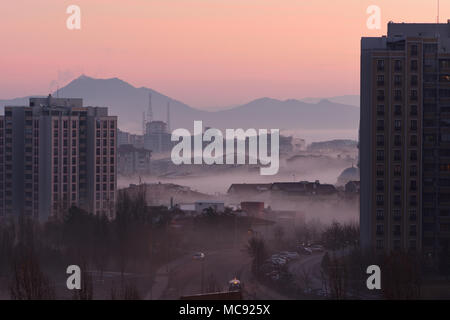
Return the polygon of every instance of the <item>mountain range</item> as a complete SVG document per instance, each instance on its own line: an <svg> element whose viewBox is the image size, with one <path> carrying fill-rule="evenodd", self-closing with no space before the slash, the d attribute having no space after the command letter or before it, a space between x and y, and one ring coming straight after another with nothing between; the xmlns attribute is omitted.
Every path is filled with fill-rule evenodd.
<svg viewBox="0 0 450 320"><path fill-rule="evenodd" d="M137 133L141 133L143 112L147 112L149 92L152 96L153 119L167 121L167 104L170 103L170 116L171 129L180 128L186 128L192 132L194 120L202 120L204 126L214 127L222 130L226 128L277 128L283 130L348 130L357 132L359 121L359 108L354 105L349 105L335 102L325 99L310 98L308 102L293 99L283 100L268 98L261 98L242 105L219 111L207 111L194 108L151 89L143 87L137 88L119 78L99 79L82 75L72 81L64 87L53 93L53 96L83 98L84 106L108 106L110 115L117 115L119 119L119 128ZM0 111L6 105L28 105L28 97L6 100L0 100ZM350 99L356 102L356 97Z"/></svg>

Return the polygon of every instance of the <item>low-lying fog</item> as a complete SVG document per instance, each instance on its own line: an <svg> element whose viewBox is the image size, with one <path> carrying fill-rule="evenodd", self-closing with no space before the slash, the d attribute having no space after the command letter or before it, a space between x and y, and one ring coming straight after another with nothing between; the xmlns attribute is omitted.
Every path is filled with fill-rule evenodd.
<svg viewBox="0 0 450 320"><path fill-rule="evenodd" d="M198 166L194 165L184 166L180 166L180 171L184 171L186 174L171 175L167 176L147 176L141 177L143 183L172 183L187 186L196 191L209 194L226 193L231 184L236 183L270 183L274 182L313 181L318 180L322 183L326 183L335 184L341 172L354 164L354 159L341 159L330 157L319 156L315 157L302 157L289 161L281 161L278 174L271 176L263 176L259 174L259 170L252 170L244 166L237 168L232 168L224 166ZM119 188L128 187L130 183L139 184L139 177L126 177L120 176L118 183Z"/></svg>

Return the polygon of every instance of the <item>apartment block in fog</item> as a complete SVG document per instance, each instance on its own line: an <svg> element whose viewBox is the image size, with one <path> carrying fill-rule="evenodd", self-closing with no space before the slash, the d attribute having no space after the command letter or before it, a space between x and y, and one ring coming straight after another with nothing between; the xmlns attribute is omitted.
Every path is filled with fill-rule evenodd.
<svg viewBox="0 0 450 320"><path fill-rule="evenodd" d="M440 250L450 244L450 22L445 24L423 24L389 23L387 36L361 39L361 98L360 147L361 201L360 206L361 246L379 251L404 250L420 251L430 257L436 257Z"/></svg>
<svg viewBox="0 0 450 320"><path fill-rule="evenodd" d="M137 148L130 144L123 144L118 146L117 153L117 170L119 175L129 176L136 175L146 175L150 174L151 170L151 151L143 148Z"/></svg>
<svg viewBox="0 0 450 320"><path fill-rule="evenodd" d="M0 117L0 215L17 215L22 214L45 220L53 216L61 215L74 205L96 214L103 213L113 217L117 183L116 164L117 116L108 116L108 109L103 107L83 107L82 99L55 98L50 95L46 98L30 98L29 106L5 106L5 115Z"/></svg>

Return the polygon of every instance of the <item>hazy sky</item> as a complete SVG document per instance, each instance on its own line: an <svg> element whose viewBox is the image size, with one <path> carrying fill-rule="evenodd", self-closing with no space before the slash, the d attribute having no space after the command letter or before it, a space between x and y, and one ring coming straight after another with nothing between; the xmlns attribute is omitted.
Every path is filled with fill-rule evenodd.
<svg viewBox="0 0 450 320"><path fill-rule="evenodd" d="M279 99L359 94L359 48L361 36L378 36L386 33L386 23L391 20L397 22L436 22L437 6L434 0L181 0L131 0L123 1L101 0L21 0L7 1L1 0L0 5L0 98L10 98L32 94L45 94L56 89L56 81L62 86L81 74L101 78L118 77L136 86L146 86L196 107L234 105L265 96ZM366 27L367 7L374 4L381 8L382 26L380 30L370 30ZM66 9L71 3L81 7L81 30L68 30ZM441 1L441 22L450 18L450 1Z"/></svg>

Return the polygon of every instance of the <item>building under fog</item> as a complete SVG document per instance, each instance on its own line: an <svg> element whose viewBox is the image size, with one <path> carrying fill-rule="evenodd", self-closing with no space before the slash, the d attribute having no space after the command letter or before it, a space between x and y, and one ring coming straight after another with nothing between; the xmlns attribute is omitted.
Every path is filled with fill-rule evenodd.
<svg viewBox="0 0 450 320"><path fill-rule="evenodd" d="M146 131L144 137L144 147L152 152L157 153L169 152L172 148L171 134L168 131L168 127L166 122L160 121L152 121L146 123Z"/></svg>
<svg viewBox="0 0 450 320"><path fill-rule="evenodd" d="M118 147L117 153L118 163L117 167L118 171L118 174L126 176L135 175L146 175L150 174L151 170L151 151L143 148L137 148L131 144L123 144Z"/></svg>
<svg viewBox="0 0 450 320"><path fill-rule="evenodd" d="M95 214L105 213L113 217L116 197L116 161L117 117L108 115L108 107L83 107L83 99L63 98L55 98L50 95L45 98L30 98L28 106L5 106L5 115L0 117L0 215L24 215L45 220L50 217L60 215L72 206L77 206Z"/></svg>

